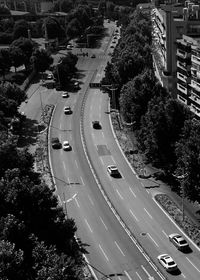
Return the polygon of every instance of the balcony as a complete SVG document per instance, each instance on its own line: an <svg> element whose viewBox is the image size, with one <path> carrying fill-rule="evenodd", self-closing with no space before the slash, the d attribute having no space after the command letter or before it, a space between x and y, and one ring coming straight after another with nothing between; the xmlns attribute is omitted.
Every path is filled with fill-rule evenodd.
<svg viewBox="0 0 200 280"><path fill-rule="evenodd" d="M190 112L191 110L199 119L200 117L200 109L193 104L191 104L190 108Z"/></svg>
<svg viewBox="0 0 200 280"><path fill-rule="evenodd" d="M196 55L191 55L191 62L196 64L200 66L200 57L194 56Z"/></svg>
<svg viewBox="0 0 200 280"><path fill-rule="evenodd" d="M187 87L184 86L179 83L177 83L177 89L186 95L187 95Z"/></svg>
<svg viewBox="0 0 200 280"><path fill-rule="evenodd" d="M197 95L193 93L195 92L191 91L191 97L190 95L189 99L200 106L200 97Z"/></svg>
<svg viewBox="0 0 200 280"><path fill-rule="evenodd" d="M182 82L187 83L187 76L186 76L179 72L177 72L177 78L182 81Z"/></svg>
<svg viewBox="0 0 200 280"><path fill-rule="evenodd" d="M180 62L182 61L177 60L177 67L181 68L181 69L186 71L187 64L184 62Z"/></svg>
<svg viewBox="0 0 200 280"><path fill-rule="evenodd" d="M177 54L176 52L177 56L178 56L185 59L186 57L187 59L187 52L184 51L180 49L177 49Z"/></svg>
<svg viewBox="0 0 200 280"><path fill-rule="evenodd" d="M190 86L190 87L198 93L200 93L200 84L193 80L192 79Z"/></svg>

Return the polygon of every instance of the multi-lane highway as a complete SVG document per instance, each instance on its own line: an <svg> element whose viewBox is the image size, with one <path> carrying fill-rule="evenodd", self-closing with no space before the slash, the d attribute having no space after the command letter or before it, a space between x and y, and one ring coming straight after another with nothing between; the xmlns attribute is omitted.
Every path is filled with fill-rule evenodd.
<svg viewBox="0 0 200 280"><path fill-rule="evenodd" d="M57 186L57 194L69 217L75 219L78 227L78 235L86 245L86 249L90 253L87 257L93 267L98 279L102 278L106 275L115 274L111 279L160 279L160 277L141 252L141 248L136 246L128 235L131 231L156 265L168 279L174 278L195 280L200 279L199 252L190 242L193 252L187 255L178 251L168 240L168 234L179 231L175 226L160 209L153 199L154 191L144 189L143 184L130 167L121 153L116 143L110 123L109 108L109 102L107 94L103 94L99 89L90 89L89 84L95 75L103 75L102 70L107 63L110 41L107 36L102 45L102 49L95 51L96 57L92 59L90 50L88 58L80 56L78 64L81 76L81 90L75 93L70 92L70 97L66 99L59 97L51 125L51 137L58 136L61 141L68 140L72 146L72 151L68 152L61 150L50 150L53 170ZM171 275L162 270L156 259L160 253L169 253L177 263L180 269L180 274ZM99 187L102 187L129 230L126 233L122 226L114 215L105 199L100 191ZM106 169L109 164L116 164L119 168L123 178L115 179L109 176ZM92 120L100 120L103 130L94 130L92 126ZM72 115L64 115L63 110L65 105L70 105L73 111ZM115 27L111 25L109 31L111 35ZM96 176L100 184L97 184Z"/></svg>

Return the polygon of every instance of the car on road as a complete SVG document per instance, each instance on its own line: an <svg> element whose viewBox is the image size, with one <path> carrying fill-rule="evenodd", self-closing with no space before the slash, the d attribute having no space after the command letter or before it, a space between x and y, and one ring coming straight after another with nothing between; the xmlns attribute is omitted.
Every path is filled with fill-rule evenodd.
<svg viewBox="0 0 200 280"><path fill-rule="evenodd" d="M62 146L60 141L58 137L53 137L51 140L51 144L53 149L60 149L61 147Z"/></svg>
<svg viewBox="0 0 200 280"><path fill-rule="evenodd" d="M115 165L111 165L107 166L107 172L108 172L110 176L115 177L121 177L121 175L118 169Z"/></svg>
<svg viewBox="0 0 200 280"><path fill-rule="evenodd" d="M113 39L117 39L117 35L116 37L115 35Z"/></svg>
<svg viewBox="0 0 200 280"><path fill-rule="evenodd" d="M64 109L64 113L67 114L72 114L72 110L70 106L65 106Z"/></svg>
<svg viewBox="0 0 200 280"><path fill-rule="evenodd" d="M101 129L102 127L99 121L93 121L92 124L94 129Z"/></svg>
<svg viewBox="0 0 200 280"><path fill-rule="evenodd" d="M185 251L189 249L189 245L187 241L179 234L177 233L172 233L174 234L170 234L169 237L169 241L172 242L172 243L177 249L181 251Z"/></svg>
<svg viewBox="0 0 200 280"><path fill-rule="evenodd" d="M77 81L75 82L74 83L74 87L75 89L79 89L80 87L79 86L79 82Z"/></svg>
<svg viewBox="0 0 200 280"><path fill-rule="evenodd" d="M62 95L63 98L68 98L69 97L69 93L67 92L63 92Z"/></svg>
<svg viewBox="0 0 200 280"><path fill-rule="evenodd" d="M72 149L71 146L68 141L64 141L62 146L64 151L70 151Z"/></svg>
<svg viewBox="0 0 200 280"><path fill-rule="evenodd" d="M96 56L97 55L93 54L92 53L91 58L96 58Z"/></svg>
<svg viewBox="0 0 200 280"><path fill-rule="evenodd" d="M47 79L53 79L53 74L52 73L48 73L47 75Z"/></svg>
<svg viewBox="0 0 200 280"><path fill-rule="evenodd" d="M110 48L114 48L113 44L112 46L111 44Z"/></svg>
<svg viewBox="0 0 200 280"><path fill-rule="evenodd" d="M157 258L159 262L163 267L166 271L170 272L178 270L177 264L175 262L168 254L162 254L157 257Z"/></svg>

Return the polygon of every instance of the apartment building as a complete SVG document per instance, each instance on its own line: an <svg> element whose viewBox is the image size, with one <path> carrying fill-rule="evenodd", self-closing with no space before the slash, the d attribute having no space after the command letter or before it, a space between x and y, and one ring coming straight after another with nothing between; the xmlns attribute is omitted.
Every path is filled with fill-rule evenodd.
<svg viewBox="0 0 200 280"><path fill-rule="evenodd" d="M190 37L183 35L183 39L177 40L177 99L187 105L190 109L196 116L200 120L200 37L198 38Z"/></svg>
<svg viewBox="0 0 200 280"><path fill-rule="evenodd" d="M53 6L55 1L57 0L0 0L0 5L3 5L7 7L11 10L18 11L31 12L35 13L48 12Z"/></svg>
<svg viewBox="0 0 200 280"><path fill-rule="evenodd" d="M176 58L177 50L176 52L177 45L176 43L177 39L181 39L183 35L193 36L197 36L200 32L200 10L199 6L193 2L187 1L180 3L174 0L163 3L155 2L155 7L152 11L152 16L153 36L156 43L156 50L159 55L162 70L161 77L162 82L163 86L167 88L172 94L176 95L176 80L177 72L176 74L177 66Z"/></svg>

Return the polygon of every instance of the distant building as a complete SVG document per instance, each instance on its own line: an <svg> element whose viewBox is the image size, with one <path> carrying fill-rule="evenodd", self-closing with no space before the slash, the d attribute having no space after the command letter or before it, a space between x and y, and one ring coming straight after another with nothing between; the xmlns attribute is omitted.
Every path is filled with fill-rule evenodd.
<svg viewBox="0 0 200 280"><path fill-rule="evenodd" d="M155 7L152 11L153 39L156 44L157 51L160 56L160 60L162 64L162 73L161 77L162 83L164 87L168 88L168 90L174 94L176 94L176 71L177 67L176 62L176 40L181 39L183 34L190 36L199 36L200 32L200 10L199 6L189 1L185 1L184 3L178 3L172 0L164 3L166 4L160 4L158 0Z"/></svg>
<svg viewBox="0 0 200 280"><path fill-rule="evenodd" d="M40 13L49 12L52 8L53 7L56 0L23 0L25 1L19 0L0 0L0 5L4 5L7 7L11 10L29 12Z"/></svg>
<svg viewBox="0 0 200 280"><path fill-rule="evenodd" d="M200 119L200 38L194 38L183 35L182 39L177 40L177 99L182 102L189 107L191 111L195 114L198 119Z"/></svg>

